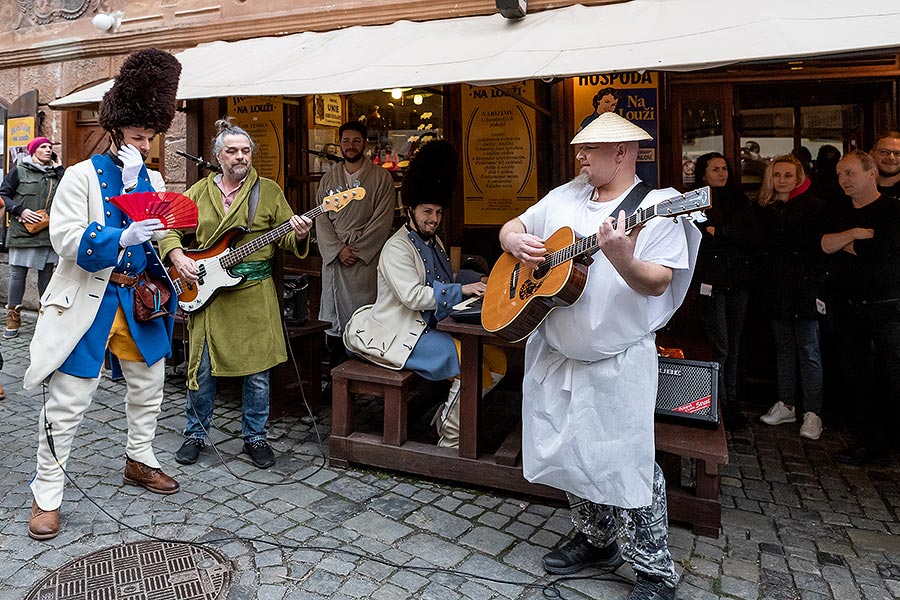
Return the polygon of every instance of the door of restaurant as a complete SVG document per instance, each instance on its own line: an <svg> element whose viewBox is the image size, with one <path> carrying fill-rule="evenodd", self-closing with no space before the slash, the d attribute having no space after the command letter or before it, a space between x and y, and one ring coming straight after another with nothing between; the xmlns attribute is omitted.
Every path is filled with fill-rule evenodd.
<svg viewBox="0 0 900 600"><path fill-rule="evenodd" d="M683 190L693 189L695 181L694 162L703 153L716 151L724 154L749 198L755 201L767 162L778 155L796 153L806 147L813 162L806 169L811 170L822 147L834 146L842 155L850 150L871 148L878 133L896 128L895 79L882 78L862 80L823 80L762 83L758 82L680 83L671 85L672 111L672 184ZM744 404L753 403L763 410L774 401L774 348L767 317L756 296L752 295L744 328L741 356L741 376ZM698 322L704 316L696 313L696 306L688 301L682 311L695 314L679 315L680 320ZM823 338L826 368L829 362L828 340ZM688 349L697 346L694 338L684 344ZM703 337L701 329L694 334Z"/></svg>

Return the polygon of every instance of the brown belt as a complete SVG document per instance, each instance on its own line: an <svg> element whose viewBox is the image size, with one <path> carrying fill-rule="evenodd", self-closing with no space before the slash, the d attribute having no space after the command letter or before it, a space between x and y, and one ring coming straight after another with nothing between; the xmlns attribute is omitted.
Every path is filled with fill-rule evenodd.
<svg viewBox="0 0 900 600"><path fill-rule="evenodd" d="M136 276L130 276L126 274L114 272L110 274L109 281L116 284L119 284L125 287L133 287L136 283L138 279Z"/></svg>

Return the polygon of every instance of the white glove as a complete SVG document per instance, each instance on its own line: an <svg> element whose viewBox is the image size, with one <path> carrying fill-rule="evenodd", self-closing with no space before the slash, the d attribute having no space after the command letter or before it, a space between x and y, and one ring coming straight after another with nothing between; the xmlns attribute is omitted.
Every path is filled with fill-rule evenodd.
<svg viewBox="0 0 900 600"><path fill-rule="evenodd" d="M126 190L133 188L137 185L139 172L144 163L144 159L139 150L131 144L127 144L118 150L118 158L123 162L122 177L123 185Z"/></svg>
<svg viewBox="0 0 900 600"><path fill-rule="evenodd" d="M154 231L164 228L162 222L158 219L153 218L135 222L129 225L122 233L119 240L120 247L125 248L129 246L140 244L150 239Z"/></svg>

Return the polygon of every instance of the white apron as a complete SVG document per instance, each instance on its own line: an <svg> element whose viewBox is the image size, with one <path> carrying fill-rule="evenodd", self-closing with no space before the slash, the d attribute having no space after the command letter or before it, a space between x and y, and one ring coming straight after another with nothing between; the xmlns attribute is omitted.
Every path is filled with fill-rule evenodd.
<svg viewBox="0 0 900 600"><path fill-rule="evenodd" d="M610 358L592 362L567 359L548 345L539 329L527 341L523 387L523 441L523 466L525 479L566 491L596 503L628 508L650 506L654 465L654 411L658 377L655 334L651 333L624 351Z"/></svg>

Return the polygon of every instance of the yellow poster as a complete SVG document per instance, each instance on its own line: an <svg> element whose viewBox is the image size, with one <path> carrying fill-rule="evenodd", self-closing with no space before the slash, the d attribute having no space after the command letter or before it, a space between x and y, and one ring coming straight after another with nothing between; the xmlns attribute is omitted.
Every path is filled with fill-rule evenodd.
<svg viewBox="0 0 900 600"><path fill-rule="evenodd" d="M537 200L536 150L535 145L535 111L512 96L522 97L533 103L535 98L533 81L498 86L510 94L494 88L463 85L462 112L464 120L463 143L465 210L465 224L497 225L517 216Z"/></svg>
<svg viewBox="0 0 900 600"><path fill-rule="evenodd" d="M236 123L249 133L256 145L256 149L253 156L253 165L260 175L276 181L280 187L284 188L284 176L283 99L279 97L252 97L240 96L228 98L228 114L234 118Z"/></svg>
<svg viewBox="0 0 900 600"><path fill-rule="evenodd" d="M8 170L11 170L21 156L27 155L26 149L28 142L32 140L35 134L35 120L33 116L9 118L6 123L6 129L7 133L6 140L7 154L6 165Z"/></svg>

